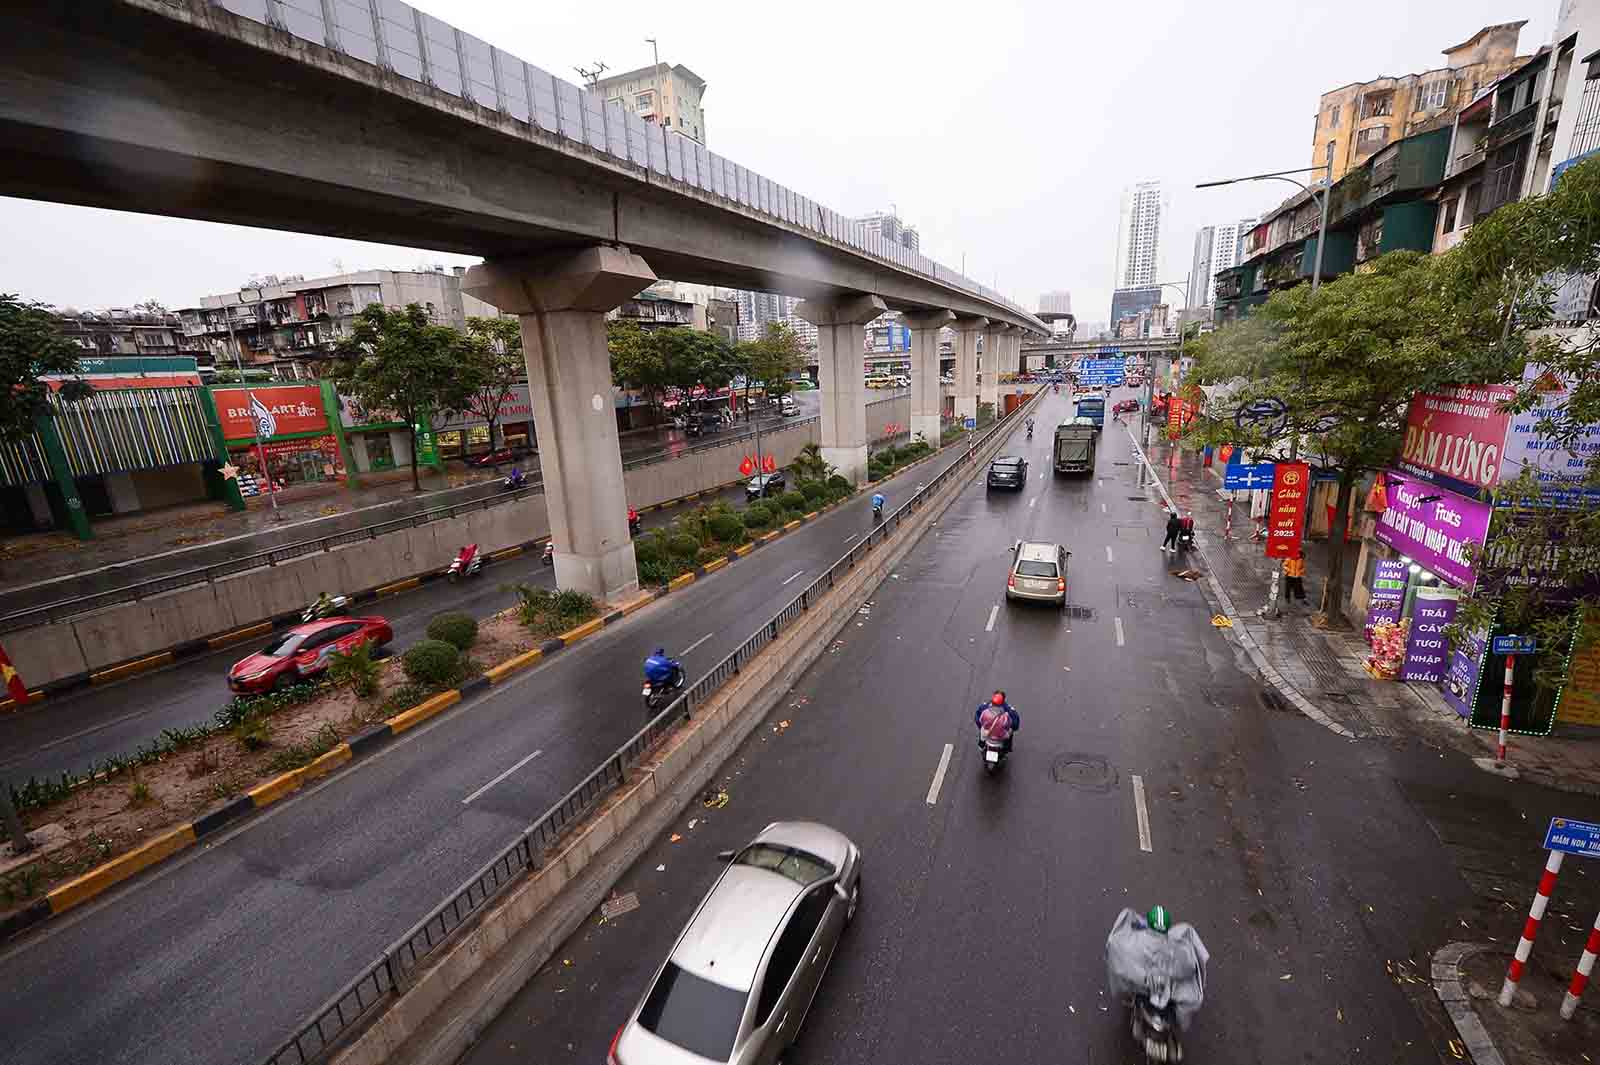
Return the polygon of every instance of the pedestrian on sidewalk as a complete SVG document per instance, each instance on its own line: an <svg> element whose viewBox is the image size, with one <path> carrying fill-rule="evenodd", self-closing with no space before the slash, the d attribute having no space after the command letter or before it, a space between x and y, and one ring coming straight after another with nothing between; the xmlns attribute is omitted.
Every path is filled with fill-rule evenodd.
<svg viewBox="0 0 1600 1065"><path fill-rule="evenodd" d="M1284 590L1285 600L1291 602L1297 600L1302 603L1306 602L1307 598L1303 582L1305 567L1305 562L1302 556L1299 555L1285 559L1284 564L1285 589Z"/></svg>
<svg viewBox="0 0 1600 1065"><path fill-rule="evenodd" d="M1168 517L1166 525L1165 536L1161 549L1165 552L1169 550L1176 552L1178 543L1178 538L1183 528L1183 524L1176 510L1168 510Z"/></svg>

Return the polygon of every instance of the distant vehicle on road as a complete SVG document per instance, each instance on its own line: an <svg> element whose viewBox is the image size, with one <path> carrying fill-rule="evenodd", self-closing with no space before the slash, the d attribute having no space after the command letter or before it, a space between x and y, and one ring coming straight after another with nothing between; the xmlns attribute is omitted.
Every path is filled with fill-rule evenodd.
<svg viewBox="0 0 1600 1065"><path fill-rule="evenodd" d="M910 387L911 382L909 377L905 375L895 375L893 379L895 387L906 388Z"/></svg>
<svg viewBox="0 0 1600 1065"><path fill-rule="evenodd" d="M724 427L724 420L719 411L700 411L687 416L685 427L685 434L691 437L720 433Z"/></svg>
<svg viewBox="0 0 1600 1065"><path fill-rule="evenodd" d="M795 1040L846 925L853 919L861 896L861 855L858 847L844 835L822 824L779 821L766 827L748 846L718 856L729 862L687 924L640 1002L616 1034L608 1054L607 1065L689 1065L696 1062L728 1062L750 1065L771 1064Z"/></svg>
<svg viewBox="0 0 1600 1065"><path fill-rule="evenodd" d="M784 395L778 401L779 414L785 417L798 415L799 411L798 405L793 397L789 395Z"/></svg>
<svg viewBox="0 0 1600 1065"><path fill-rule="evenodd" d="M1091 418L1076 418L1058 425L1055 432L1053 456L1053 466L1056 474L1071 473L1092 473L1095 467L1098 438L1098 430Z"/></svg>
<svg viewBox="0 0 1600 1065"><path fill-rule="evenodd" d="M489 468L516 461L528 454L527 449L520 449L507 447L493 450L482 455L472 456L465 459L466 464L475 468Z"/></svg>
<svg viewBox="0 0 1600 1065"><path fill-rule="evenodd" d="M1019 599L1052 603L1062 608L1066 606L1067 595L1066 574L1070 552L1056 543L1018 541L1013 549L1014 557L1007 583L1006 596L1008 601Z"/></svg>
<svg viewBox="0 0 1600 1065"><path fill-rule="evenodd" d="M1025 488L1027 482L1028 466L1026 459L1020 456L1010 455L1002 455L992 460L986 477L986 489L1001 488L1012 488L1019 491Z"/></svg>
<svg viewBox="0 0 1600 1065"><path fill-rule="evenodd" d="M1080 394L1074 397L1075 407L1075 420L1088 419L1098 428L1103 428L1105 417L1105 400L1103 396L1092 394Z"/></svg>
<svg viewBox="0 0 1600 1065"><path fill-rule="evenodd" d="M230 669L227 679L230 689L239 693L262 693L300 682L325 670L333 652L349 653L365 642L376 649L387 645L393 638L393 631L386 619L378 616L362 617L335 617L295 626L278 635L263 649L242 659Z"/></svg>
<svg viewBox="0 0 1600 1065"><path fill-rule="evenodd" d="M787 484L784 472L780 470L772 473L762 474L751 478L746 486L747 500L755 500L765 496L770 496L782 493L785 489Z"/></svg>
<svg viewBox="0 0 1600 1065"><path fill-rule="evenodd" d="M1116 414L1135 412L1139 410L1141 406L1140 400L1131 398L1116 402L1113 407L1113 413Z"/></svg>

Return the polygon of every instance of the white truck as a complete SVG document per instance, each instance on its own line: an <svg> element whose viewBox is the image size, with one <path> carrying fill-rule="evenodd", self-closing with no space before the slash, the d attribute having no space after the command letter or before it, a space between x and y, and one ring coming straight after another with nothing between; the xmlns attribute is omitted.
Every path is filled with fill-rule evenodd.
<svg viewBox="0 0 1600 1065"><path fill-rule="evenodd" d="M1055 433L1053 463L1056 474L1071 473L1092 473L1095 466L1099 431L1093 420L1087 417L1079 417L1059 424Z"/></svg>

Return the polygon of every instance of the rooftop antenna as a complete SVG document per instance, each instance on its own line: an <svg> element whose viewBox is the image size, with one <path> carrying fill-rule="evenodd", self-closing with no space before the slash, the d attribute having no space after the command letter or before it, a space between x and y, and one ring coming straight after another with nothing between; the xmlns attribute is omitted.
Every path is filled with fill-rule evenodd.
<svg viewBox="0 0 1600 1065"><path fill-rule="evenodd" d="M589 88L593 89L601 74L609 68L602 61L594 61L593 70L578 66L574 68L584 80Z"/></svg>

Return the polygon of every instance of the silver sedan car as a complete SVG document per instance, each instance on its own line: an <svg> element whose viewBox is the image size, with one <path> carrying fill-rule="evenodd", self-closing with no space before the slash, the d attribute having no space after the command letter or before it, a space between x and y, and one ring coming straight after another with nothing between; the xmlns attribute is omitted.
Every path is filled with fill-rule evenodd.
<svg viewBox="0 0 1600 1065"><path fill-rule="evenodd" d="M806 822L778 822L768 826L747 847L721 855L728 865L694 913L639 1004L613 1040L607 1065L703 1065L707 1062L771 1065L796 1037L843 930L854 915L861 896L861 854L846 836L824 825Z"/></svg>

